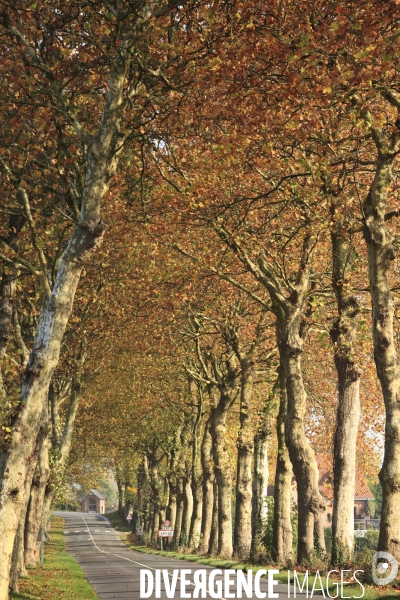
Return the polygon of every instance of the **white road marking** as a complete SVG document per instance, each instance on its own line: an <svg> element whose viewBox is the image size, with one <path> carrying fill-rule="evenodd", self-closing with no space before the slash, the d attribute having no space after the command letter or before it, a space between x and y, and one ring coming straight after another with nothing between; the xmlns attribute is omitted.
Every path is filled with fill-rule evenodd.
<svg viewBox="0 0 400 600"><path fill-rule="evenodd" d="M156 571L157 569L144 564L140 563L137 561L118 555L114 553L110 553L100 549L97 545L92 536L90 530L89 531L90 538L97 550L102 553L109 555L112 555L123 559L124 560L134 563L152 570ZM84 517L81 514L81 517L85 523L89 530L89 526ZM216 600L225 600L225 598L221 597ZM188 583L194 586L195 586L195 584L191 582ZM173 574L168 572L169 575L173 576ZM181 578L177 576L177 579L181 580Z"/></svg>

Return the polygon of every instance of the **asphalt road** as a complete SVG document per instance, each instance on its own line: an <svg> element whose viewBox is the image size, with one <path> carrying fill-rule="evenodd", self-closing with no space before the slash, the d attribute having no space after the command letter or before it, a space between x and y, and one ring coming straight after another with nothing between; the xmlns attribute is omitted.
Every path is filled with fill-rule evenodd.
<svg viewBox="0 0 400 600"><path fill-rule="evenodd" d="M140 600L140 570L147 569L153 572L159 569L167 569L172 580L172 570L177 569L190 569L192 573L185 576L191 583L186 588L186 592L192 596L195 588L193 580L195 570L204 569L210 572L212 567L175 559L170 559L165 557L130 551L120 540L118 535L105 517L101 515L80 513L58 512L54 514L65 519L65 535L67 550L82 567L88 580L93 586L101 600L108 600L112 598L118 598L122 600ZM279 598L288 598L288 586L283 584L279 584L273 587L274 593L279 593ZM178 578L174 598L181 598L181 579ZM266 579L262 579L260 586L261 592L265 592L268 599L268 585ZM162 575L161 578L161 599L166 600L167 596ZM303 599L306 595L297 591L296 598ZM231 589L236 599L236 584ZM156 599L154 591L149 599ZM208 599L212 597L208 593L204 597ZM227 600L222 595L219 600ZM293 588L290 595L293 599ZM216 581L224 577L216 577ZM253 592L253 599L257 598Z"/></svg>

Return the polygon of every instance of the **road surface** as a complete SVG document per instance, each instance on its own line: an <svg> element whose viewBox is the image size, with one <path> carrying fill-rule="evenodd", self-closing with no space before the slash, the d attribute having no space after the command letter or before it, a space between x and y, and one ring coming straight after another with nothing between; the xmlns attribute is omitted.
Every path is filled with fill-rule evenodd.
<svg viewBox="0 0 400 600"><path fill-rule="evenodd" d="M56 513L65 520L65 535L67 550L82 567L88 580L93 586L101 600L108 600L116 597L122 600L140 600L140 570L147 569L154 573L157 569L167 569L170 574L171 581L173 569L190 569L192 573L186 577L193 583L193 572L202 569L207 569L207 575L213 568L208 566L177 559L131 551L122 543L117 534L104 515L94 514L63 512ZM278 584L272 589L279 594L279 598L288 598L288 586L283 584ZM265 592L268 599L268 587L267 580L263 578L260 584L261 592ZM178 578L174 598L181 598L181 580ZM161 579L161 600L168 600L162 576ZM187 586L186 591L192 595L195 588L194 583ZM306 595L297 591L296 598L303 599ZM231 589L236 599L235 585ZM152 600L156 598L154 593L148 597ZM212 599L207 592L206 599ZM222 594L220 600L226 600ZM293 588L290 595L293 599ZM224 577L216 577L216 581ZM253 591L253 598L257 599Z"/></svg>

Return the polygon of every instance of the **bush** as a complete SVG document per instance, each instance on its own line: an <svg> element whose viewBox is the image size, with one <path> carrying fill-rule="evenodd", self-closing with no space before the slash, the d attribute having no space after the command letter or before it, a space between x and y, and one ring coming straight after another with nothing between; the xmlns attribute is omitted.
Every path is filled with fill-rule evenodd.
<svg viewBox="0 0 400 600"><path fill-rule="evenodd" d="M368 547L365 545L363 549L355 553L354 563L352 567L354 571L357 570L361 570L364 572L357 575L363 583L369 585L373 584L372 573L372 560L375 550ZM358 538L361 539L367 539L365 538Z"/></svg>
<svg viewBox="0 0 400 600"><path fill-rule="evenodd" d="M76 512L80 512L81 510L81 505L78 501L74 500L64 501L66 500L61 500L53 504L52 509L60 511Z"/></svg>
<svg viewBox="0 0 400 600"><path fill-rule="evenodd" d="M325 528L325 539L326 551L329 555L331 553L332 549L332 526Z"/></svg>
<svg viewBox="0 0 400 600"><path fill-rule="evenodd" d="M273 540L274 503L274 498L271 496L266 497L266 501L268 508L268 517L261 536L260 540L266 551L267 556L267 560L271 561L271 552ZM296 503L292 503L291 510L292 540L293 555L296 556L297 551L298 533L298 508Z"/></svg>
<svg viewBox="0 0 400 600"><path fill-rule="evenodd" d="M267 521L264 527L261 538L261 542L267 552L267 556L271 559L271 551L273 540L273 531L274 509L274 498L269 495L266 499L266 503L268 508Z"/></svg>
<svg viewBox="0 0 400 600"><path fill-rule="evenodd" d="M364 538L355 537L355 544L354 548L355 552L355 560L357 560L357 554L362 555L366 549L372 550L374 552L378 550L379 531L375 530L368 530Z"/></svg>

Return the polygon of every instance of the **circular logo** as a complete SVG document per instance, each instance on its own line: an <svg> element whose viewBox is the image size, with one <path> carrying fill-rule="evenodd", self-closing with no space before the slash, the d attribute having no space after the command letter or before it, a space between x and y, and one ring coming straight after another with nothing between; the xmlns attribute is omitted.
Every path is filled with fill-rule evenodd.
<svg viewBox="0 0 400 600"><path fill-rule="evenodd" d="M390 553L379 551L374 554L372 561L372 576L373 580L376 585L387 585L393 581L397 575L398 571L398 564L396 560Z"/></svg>

